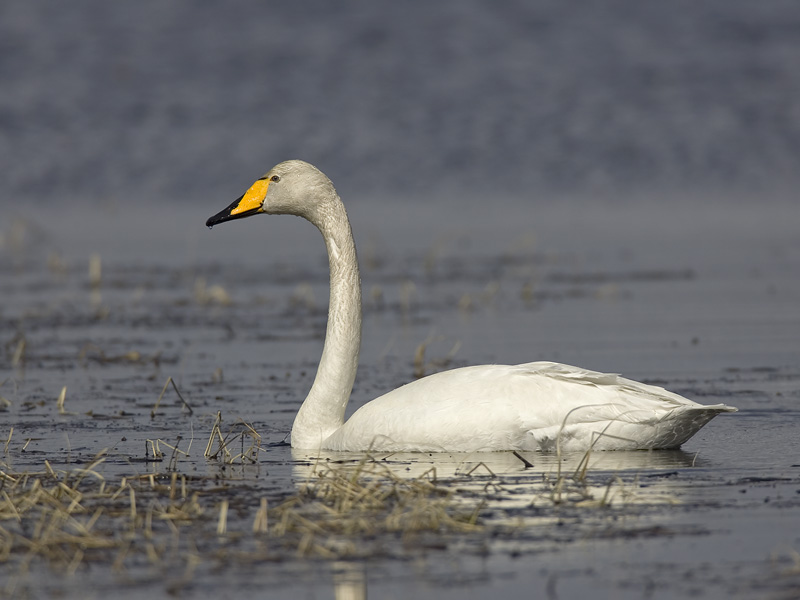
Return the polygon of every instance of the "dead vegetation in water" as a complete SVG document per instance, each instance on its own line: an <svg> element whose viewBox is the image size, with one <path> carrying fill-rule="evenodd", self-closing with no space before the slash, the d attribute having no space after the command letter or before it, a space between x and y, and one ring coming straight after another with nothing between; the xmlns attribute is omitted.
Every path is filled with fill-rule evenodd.
<svg viewBox="0 0 800 600"><path fill-rule="evenodd" d="M157 368L164 362L172 362L170 361L165 361L160 351L150 355L145 355L138 351L134 350L116 354L110 354L94 344L88 343L81 348L78 354L78 360L81 365L85 367L91 362L102 365L118 364L127 365L151 365Z"/></svg>
<svg viewBox="0 0 800 600"><path fill-rule="evenodd" d="M173 469L167 473L130 476L113 482L104 477L100 468L106 457L104 451L82 469L57 470L46 460L41 471L17 473L0 463L0 563L10 565L20 575L8 584L5 593L44 563L57 572L72 574L89 565L103 565L120 574L145 567L182 569L188 582L195 567L203 563L281 561L296 557L316 557L326 559L374 555L378 538L396 540L401 544L425 533L441 534L477 531L480 505L466 506L456 499L452 490L437 482L434 469L415 479L403 479L369 457L355 464L317 464L295 494L281 494L269 499L248 488L248 495L230 495L230 483L213 476L186 476ZM247 423L238 423L225 434L218 415L205 453L208 458L228 464L253 462L259 455L261 438ZM162 456L162 445L172 448L171 466L180 450L160 440L148 441L147 456Z"/></svg>
<svg viewBox="0 0 800 600"><path fill-rule="evenodd" d="M46 460L42 471L18 473L5 469L0 470L0 564L11 564L16 576L8 579L0 589L0 594L13 595L17 586L44 563L55 571L70 575L89 565L105 565L120 575L140 564L174 563L180 553L181 539L209 509L200 503L200 492L190 489L191 479L173 472L169 477L145 475L124 478L113 483L106 480L98 469L105 459L102 453L86 467L67 471L55 469ZM192 558L184 553L183 561Z"/></svg>
<svg viewBox="0 0 800 600"><path fill-rule="evenodd" d="M334 559L373 556L381 552L394 555L417 536L479 531L478 516L480 505L469 507L454 499L453 492L437 482L433 471L409 481L396 476L386 467L366 459L357 464L317 466L296 494L269 499L264 494L230 495L232 487L215 477L191 477L177 473L135 475L111 482L99 470L106 457L101 453L86 467L66 471L53 468L46 460L42 471L18 473L0 465L0 564L10 573L18 574L0 585L0 596L14 594L15 588L46 564L53 572L72 575L87 567L104 567L118 576L133 576L148 568L177 574L178 585L188 585L197 566L214 567L232 563L278 562L298 558Z"/></svg>
<svg viewBox="0 0 800 600"><path fill-rule="evenodd" d="M453 490L438 483L434 467L416 478L402 478L385 465L368 457L354 464L344 465L316 464L307 482L301 486L299 492L270 511L270 519L276 519L270 530L277 537L293 536L298 540L297 555L330 558L373 555L375 549L372 544L363 545L360 540L373 540L380 535L406 544L428 534L442 535L477 532L483 530L478 518L483 502L465 502L456 497ZM444 544L441 537L438 544Z"/></svg>
<svg viewBox="0 0 800 600"><path fill-rule="evenodd" d="M218 460L226 464L242 463L247 464L258 464L259 454L262 450L262 436L249 424L242 420L238 422L223 435L222 428L222 414L218 410L204 454L205 459ZM238 442L239 452L236 452Z"/></svg>

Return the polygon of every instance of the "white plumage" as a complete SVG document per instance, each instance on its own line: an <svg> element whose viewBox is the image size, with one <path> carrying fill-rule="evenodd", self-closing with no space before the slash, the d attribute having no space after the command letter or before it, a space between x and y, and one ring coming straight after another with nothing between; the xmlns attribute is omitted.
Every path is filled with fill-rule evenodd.
<svg viewBox="0 0 800 600"><path fill-rule="evenodd" d="M518 450L600 450L677 448L717 414L737 410L723 404L704 406L663 389L620 377L550 362L539 362L517 365L481 365L442 372L404 385L360 407L345 424L344 415L357 368L361 329L361 287L354 242L345 208L329 179L311 164L296 160L280 163L253 184L243 196L207 221L207 226L255 214L293 214L307 219L321 231L328 250L331 282L330 304L325 345L315 381L293 424L291 446L311 450L464 452Z"/></svg>

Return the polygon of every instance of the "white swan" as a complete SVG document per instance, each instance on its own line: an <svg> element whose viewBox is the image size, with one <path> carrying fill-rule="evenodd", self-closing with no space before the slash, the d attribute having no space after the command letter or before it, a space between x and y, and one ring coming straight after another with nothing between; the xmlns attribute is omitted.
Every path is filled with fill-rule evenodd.
<svg viewBox="0 0 800 600"><path fill-rule="evenodd" d="M678 447L718 413L737 411L723 404L703 406L664 389L615 376L550 362L536 362L514 366L498 365L471 366L438 373L404 385L362 406L345 423L344 416L357 369L362 321L360 279L355 246L346 211L330 180L313 165L291 159L272 168L231 205L207 220L207 226L260 213L298 215L318 227L327 247L330 270L330 300L326 338L315 380L295 419L291 435L292 447L312 450L464 452L519 450L649 449Z"/></svg>

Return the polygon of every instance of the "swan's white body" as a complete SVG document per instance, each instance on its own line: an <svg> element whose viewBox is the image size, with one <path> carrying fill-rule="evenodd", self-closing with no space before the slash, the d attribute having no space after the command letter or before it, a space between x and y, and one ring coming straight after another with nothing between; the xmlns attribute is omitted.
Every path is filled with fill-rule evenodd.
<svg viewBox="0 0 800 600"><path fill-rule="evenodd" d="M551 362L536 362L520 365L481 365L442 372L407 384L364 405L322 442L322 448L341 451L362 450L371 447L385 451L438 451L461 452L512 450L585 450L589 448L606 450L678 447L708 421L727 407L699 405L661 388L640 383L611 374L600 373Z"/></svg>
<svg viewBox="0 0 800 600"><path fill-rule="evenodd" d="M314 450L464 452L518 450L654 449L678 447L717 414L737 410L725 405L704 406L655 386L643 384L611 374L605 374L551 362L537 362L513 366L487 365L461 368L432 375L400 387L360 407L346 423L343 418L357 369L361 329L361 288L355 247L346 211L330 180L312 165L301 161L286 161L273 168L234 203L207 221L208 226L258 213L299 215L313 223L321 231L328 251L331 287L327 334L316 378L292 425L292 447Z"/></svg>

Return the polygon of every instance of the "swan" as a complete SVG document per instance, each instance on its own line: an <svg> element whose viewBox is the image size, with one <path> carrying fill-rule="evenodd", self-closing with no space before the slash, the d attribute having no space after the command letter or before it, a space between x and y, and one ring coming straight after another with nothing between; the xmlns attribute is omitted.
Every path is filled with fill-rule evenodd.
<svg viewBox="0 0 800 600"><path fill-rule="evenodd" d="M431 375L402 386L362 406L345 422L344 415L357 371L362 325L361 286L355 244L345 207L328 177L310 163L291 159L277 165L253 183L242 196L206 221L207 227L261 213L297 215L311 222L321 232L327 249L330 272L330 299L326 335L316 377L293 422L290 445L304 450L416 452L466 452L524 450L560 451L678 448L717 414L738 410L723 404L704 406L662 388L613 375L551 362L538 362L516 365L487 365L463 367Z"/></svg>

